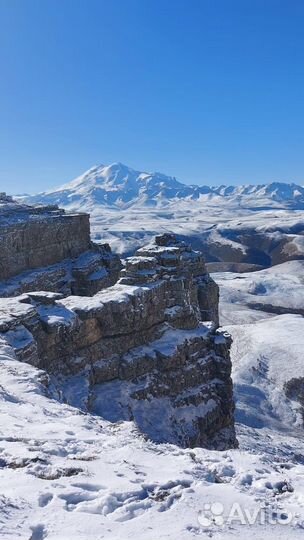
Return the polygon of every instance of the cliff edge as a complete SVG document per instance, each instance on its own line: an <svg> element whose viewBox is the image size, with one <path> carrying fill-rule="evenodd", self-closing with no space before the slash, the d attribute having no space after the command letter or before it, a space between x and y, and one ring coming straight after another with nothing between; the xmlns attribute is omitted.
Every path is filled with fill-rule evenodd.
<svg viewBox="0 0 304 540"><path fill-rule="evenodd" d="M45 370L58 399L114 422L125 420L133 421L144 435L154 441L174 443L184 447L202 446L210 448L223 449L236 446L234 426L234 407L229 350L231 341L230 336L218 330L218 288L207 272L202 255L183 242L179 242L174 235L162 235L127 259L116 283L97 292L92 296L66 295L61 292L30 291L14 297L0 298L0 339L13 348L18 359ZM43 227L48 227L47 221L43 220Z"/></svg>

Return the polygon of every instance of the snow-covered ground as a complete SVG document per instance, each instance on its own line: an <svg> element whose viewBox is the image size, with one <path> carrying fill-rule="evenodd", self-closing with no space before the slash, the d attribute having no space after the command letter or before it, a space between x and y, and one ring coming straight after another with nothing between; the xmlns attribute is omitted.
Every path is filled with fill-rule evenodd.
<svg viewBox="0 0 304 540"><path fill-rule="evenodd" d="M297 211L283 210L243 210L228 206L212 205L208 202L201 204L191 201L184 201L174 204L166 210L143 208L132 208L121 211L103 207L97 207L95 211L91 212L91 230L93 240L99 242L108 242L113 250L122 255L133 254L136 249L147 243L157 234L171 232L186 240L190 239L195 249L203 249L208 254L209 246L217 242L219 246L231 247L229 254L233 255L235 251L239 251L242 257L246 251L246 245L239 240L239 236L249 231L253 234L267 234L274 239L285 234L290 234L289 241L294 252L294 258L303 256L304 252L303 238L304 222L304 214L302 210ZM225 257L229 261L235 260L233 258ZM252 262L249 255L247 262Z"/></svg>
<svg viewBox="0 0 304 540"><path fill-rule="evenodd" d="M65 209L89 212L91 216L91 229L93 240L110 243L113 250L122 255L133 254L135 249L145 244L156 234L171 232L191 240L194 247L201 249L208 253L210 244L218 247L209 260L224 260L229 262L243 258L247 262L268 265L267 259L260 261L255 252L249 252L246 259L248 247L240 235L250 232L271 236L277 243L285 234L290 234L286 248L287 252L291 250L294 258L304 257L303 233L304 227L304 188L291 183L274 182L270 184L234 186L199 186L183 184L172 177L159 173L140 172L120 163L115 163L108 166L101 165L92 168L71 182L51 191L22 197L20 199L31 204L57 204Z"/></svg>
<svg viewBox="0 0 304 540"><path fill-rule="evenodd" d="M248 360L237 378L237 386L249 385L250 395L243 389L238 392L238 400L243 397L247 408L238 430L240 449L223 452L207 451L199 448L186 450L170 445L157 445L143 439L132 423L110 424L102 419L78 411L47 396L44 384L44 374L29 366L13 359L11 350L5 349L1 355L1 416L1 484L0 509L1 538L42 539L58 540L107 538L115 539L140 537L146 539L186 539L202 537L227 538L302 538L304 523L304 445L301 428L273 419L274 412L266 411L261 425L254 425L254 413L259 396L260 380L265 384L263 372L255 374ZM224 510L223 514L212 516L208 509L208 503L215 512ZM255 525L249 525L248 519L257 512ZM252 382L248 381L248 373L252 372Z"/></svg>
<svg viewBox="0 0 304 540"><path fill-rule="evenodd" d="M239 274L230 272L216 273L212 275L221 288L220 303L221 325L233 324L240 324L268 317L272 314L291 313L304 315L304 260L298 261L294 260L259 271Z"/></svg>
<svg viewBox="0 0 304 540"><path fill-rule="evenodd" d="M222 321L233 336L232 356L239 448L223 452L211 451L198 448L185 450L169 444L155 444L143 438L132 422L112 423L61 402L53 382L49 382L44 372L17 361L11 348L5 343L0 343L0 486L0 539L29 540L93 540L105 538L111 540L141 538L145 540L211 538L222 540L230 538L267 539L301 539L304 532L304 436L301 404L286 397L283 385L292 378L303 377L304 319L299 313L278 315L249 307L248 298L252 296L268 297L267 302L274 304L284 302L286 307L301 304L303 263L292 262L267 271L239 275L215 275L223 290ZM231 306L237 306L238 314L229 315Z"/></svg>

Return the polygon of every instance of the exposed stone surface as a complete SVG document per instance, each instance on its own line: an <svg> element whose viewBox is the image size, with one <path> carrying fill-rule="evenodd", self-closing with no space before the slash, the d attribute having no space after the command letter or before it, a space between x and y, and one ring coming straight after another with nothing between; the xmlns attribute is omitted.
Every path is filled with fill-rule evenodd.
<svg viewBox="0 0 304 540"><path fill-rule="evenodd" d="M39 207L30 207L19 203L4 194L0 194L0 280L4 280L0 286L0 296L11 296L34 290L60 291L64 294L92 295L102 288L116 283L121 266L118 256L112 254L108 244L101 245L93 244L90 239L89 215L84 213L67 213L55 206Z"/></svg>
<svg viewBox="0 0 304 540"><path fill-rule="evenodd" d="M288 398L298 402L300 403L302 407L302 411L303 423L304 425L304 377L297 377L299 378L294 377L285 383L284 388L285 393Z"/></svg>
<svg viewBox="0 0 304 540"><path fill-rule="evenodd" d="M176 279L185 284L189 284L189 291L190 297L186 300L193 308L194 304L200 312L200 319L203 321L213 321L218 326L218 315L219 289L217 285L208 274L203 257L201 253L193 250L189 244L177 240L174 234L163 234L165 235L156 236L154 241L137 251L135 257L129 257L126 261L125 269L121 273L122 277L119 283L134 284L148 283L161 279L169 279L171 276L173 284Z"/></svg>
<svg viewBox="0 0 304 540"><path fill-rule="evenodd" d="M218 288L208 274L201 255L171 235L163 235L137 252L136 256L127 260L118 283L90 297L70 296L65 298L55 293L28 293L15 298L3 299L0 304L0 333L14 348L18 358L44 369L61 381L62 390L67 399L79 402L79 383L84 393L83 400L85 407L110 420L133 419L143 433L154 440L176 443L185 446L200 446L226 448L236 445L234 428L232 382L230 376L231 367L229 355L230 337L218 331ZM75 271L82 273L81 261Z"/></svg>

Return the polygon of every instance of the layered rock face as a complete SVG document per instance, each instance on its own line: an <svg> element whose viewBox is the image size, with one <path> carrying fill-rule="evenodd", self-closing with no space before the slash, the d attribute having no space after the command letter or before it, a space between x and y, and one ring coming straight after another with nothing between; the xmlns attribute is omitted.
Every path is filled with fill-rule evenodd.
<svg viewBox="0 0 304 540"><path fill-rule="evenodd" d="M2 193L0 197L0 280L4 280L0 285L0 296L11 296L34 290L60 291L64 294L78 294L92 295L102 288L111 285L117 281L118 276L121 265L118 257L113 255L108 245L99 246L91 242L90 235L89 214L67 213L55 206L30 207L19 203Z"/></svg>
<svg viewBox="0 0 304 540"><path fill-rule="evenodd" d="M236 446L233 414L234 410L229 352L230 337L218 330L218 289L206 271L202 255L170 235L163 235L128 259L117 284L99 292L92 297L71 296L67 297L54 293L30 293L1 301L0 328L1 336L13 346L19 359L44 369L54 377L66 399L78 405L81 400L84 408L112 421L125 419L134 420L143 434L158 442L170 442L185 446L202 446L221 449Z"/></svg>

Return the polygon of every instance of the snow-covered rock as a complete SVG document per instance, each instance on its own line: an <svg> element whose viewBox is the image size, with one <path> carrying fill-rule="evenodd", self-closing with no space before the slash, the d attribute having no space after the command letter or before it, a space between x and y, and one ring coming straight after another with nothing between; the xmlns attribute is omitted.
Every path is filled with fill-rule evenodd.
<svg viewBox="0 0 304 540"><path fill-rule="evenodd" d="M82 213L68 213L54 205L34 207L23 204L3 195L0 201L0 249L1 253L0 268L0 296L11 296L34 290L46 290L68 294L91 295L99 290L116 282L121 267L121 263L118 256L113 254L108 244L97 245L91 242L90 233L89 215Z"/></svg>
<svg viewBox="0 0 304 540"><path fill-rule="evenodd" d="M29 292L17 298L0 298L0 539L43 540L91 540L104 537L111 540L139 537L144 540L209 537L224 540L239 538L299 539L303 536L304 520L303 363L304 331L301 313L303 292L303 261L293 261L254 273L213 275L221 289L221 322L227 325L222 333L216 331L218 289L204 267L201 255L166 235L150 243L126 261L119 283L91 297L69 296L48 292ZM274 211L266 219L264 211L228 218L214 206L212 211L204 209L204 219L214 230L213 240L225 239L223 249L242 251L241 230L261 232L258 241L273 246L279 235L291 236L290 243L280 243L298 255L301 251L301 229L296 212ZM141 237L150 240L152 229L169 233L174 227L182 236L201 227L202 210L195 210L193 199L191 208L157 214L158 221L149 220L152 214L128 211L128 217L105 210L107 220L117 227L117 241L124 243L127 236L134 249ZM211 442L209 429L222 431L214 402L230 401L228 344L227 330L233 337L231 354L239 447L221 451L199 448L181 448L199 418L203 421L199 427ZM212 213L226 224L212 227ZM229 229L238 231L238 238L226 234ZM129 232L122 231L128 219L130 224ZM170 216L179 220L165 226ZM86 265L80 254L79 269ZM161 439L179 444L162 444Z"/></svg>
<svg viewBox="0 0 304 540"><path fill-rule="evenodd" d="M13 349L3 339L0 344L0 429L1 539L95 540L104 537L111 540L139 537L145 540L192 540L202 537L226 540L245 537L250 540L260 538L301 540L304 526L304 453L303 430L298 423L300 409L283 396L284 378L301 368L303 346L303 319L298 316L274 316L270 327L266 319L257 326L244 324L237 335L238 325L229 328L235 333L232 352L233 374L236 385L237 431L240 447L222 452L200 448L185 449L169 444L157 444L143 438L133 421L110 422L105 419L81 410L83 392L79 379L69 386L76 406L72 407L59 400L57 390L44 371L17 360ZM292 356L288 353L295 343L299 343ZM32 309L23 304L22 311ZM113 404L109 395L108 408Z"/></svg>
<svg viewBox="0 0 304 540"><path fill-rule="evenodd" d="M155 241L141 249L136 256L127 260L118 283L99 292L92 297L70 296L62 299L53 293L28 293L16 298L3 300L0 321L2 336L13 348L18 359L44 369L61 381L63 395L71 396L71 388L75 388L75 396L81 393L84 408L112 421L133 419L140 430L153 440L176 443L182 446L201 446L226 448L236 444L234 429L232 385L230 375L231 365L229 355L230 337L217 331L218 321L218 288L208 274L201 254L171 235L157 236ZM81 389L75 387L75 380Z"/></svg>

